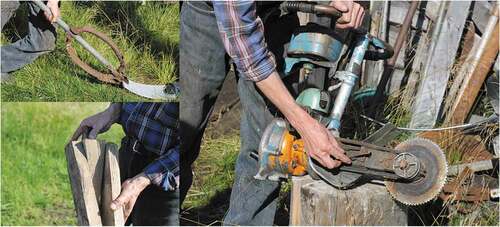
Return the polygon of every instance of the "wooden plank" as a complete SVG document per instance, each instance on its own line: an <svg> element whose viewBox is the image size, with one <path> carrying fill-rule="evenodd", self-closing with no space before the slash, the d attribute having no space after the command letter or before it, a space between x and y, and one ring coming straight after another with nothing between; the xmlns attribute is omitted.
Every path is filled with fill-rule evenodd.
<svg viewBox="0 0 500 227"><path fill-rule="evenodd" d="M113 199L117 198L121 191L121 187L120 172L118 160L118 149L116 145L111 143L106 144L106 145L103 153L105 157L105 161L103 179L104 179L101 204L102 220L103 225L110 226L120 226L124 225L123 209L121 208L115 211L110 209L110 205Z"/></svg>
<svg viewBox="0 0 500 227"><path fill-rule="evenodd" d="M314 182L303 185L300 192L301 200L301 214L300 225L330 226L343 225L361 225L376 226L381 225L404 226L408 224L408 217L406 207L401 205L392 199L384 185L366 184L347 190L336 189L322 181L314 181Z"/></svg>
<svg viewBox="0 0 500 227"><path fill-rule="evenodd" d="M388 31L387 14L389 9L389 5L388 1L371 1L370 7L371 17L370 34L379 38L387 42L387 29ZM376 88L382 74L384 67L384 61L365 61L365 69L362 75L361 84L363 87L367 87Z"/></svg>
<svg viewBox="0 0 500 227"><path fill-rule="evenodd" d="M392 24L396 24L401 25L407 13L410 6L410 1L390 1L390 5L389 22ZM420 22L418 17L413 17L411 25L411 29L424 29L428 27L429 21L427 18Z"/></svg>
<svg viewBox="0 0 500 227"><path fill-rule="evenodd" d="M412 118L410 123L410 127L433 127L437 121L439 113L452 68L454 64L455 55L458 49L463 30L467 16L467 12L470 6L471 1L450 1L443 5L440 12L437 23L433 31L433 35L430 54L428 56L424 73L418 91L413 110Z"/></svg>
<svg viewBox="0 0 500 227"><path fill-rule="evenodd" d="M397 59L394 66L394 70L390 78L385 91L386 93L391 94L398 93L401 88L403 78L404 80L405 70L405 61L408 42L407 43L408 38L412 36L411 29L408 34L407 40L404 41ZM394 44L400 31L400 26L390 25L389 28L389 43ZM393 3L391 1L391 6ZM392 8L391 11L392 13Z"/></svg>
<svg viewBox="0 0 500 227"><path fill-rule="evenodd" d="M75 208L76 209L78 225L101 225L101 218L99 212L99 208L94 190L94 186L91 179L91 174L85 157L83 153L84 150L83 143L79 141L72 141L66 146L65 151L68 166L68 170Z"/></svg>
<svg viewBox="0 0 500 227"><path fill-rule="evenodd" d="M485 1L474 1L474 4L472 12L472 19L474 23L478 29L481 33L484 33L486 25L488 21L491 14L492 6L491 2Z"/></svg>
<svg viewBox="0 0 500 227"><path fill-rule="evenodd" d="M459 124L465 122L476 100L476 98L490 70L493 65L499 51L499 35L498 12L497 8L496 16L492 16L487 26L486 31L483 35L479 50L473 58L472 66L473 70L467 75L454 104L450 112L447 116L445 122L447 124Z"/></svg>
<svg viewBox="0 0 500 227"><path fill-rule="evenodd" d="M97 204L101 204L101 196L103 177L104 157L103 152L105 148L105 143L102 143L96 140L90 139L84 139L82 140L85 150L85 154L89 168L93 185L94 185L94 190L96 193Z"/></svg>
<svg viewBox="0 0 500 227"><path fill-rule="evenodd" d="M462 85L467 74L469 74L473 69L473 59L479 49L479 45L482 38L475 33L475 29L473 23L470 23L468 30L465 35L463 45L463 52L461 56L458 60L460 63L459 69L452 81L452 84L450 88L447 93L447 96L444 105L443 112L446 116L455 102L455 101L460 88Z"/></svg>
<svg viewBox="0 0 500 227"><path fill-rule="evenodd" d="M289 225L293 226L297 226L301 225L302 222L301 217L302 217L301 210L301 196L300 192L303 185L310 183L314 181L309 175L305 175L307 176L299 177L292 177L291 202L290 200L290 216Z"/></svg>
<svg viewBox="0 0 500 227"><path fill-rule="evenodd" d="M425 14L428 19L434 22L436 22L439 15L439 10L444 1L440 0L429 0L431 1L427 1L427 5L425 10Z"/></svg>
<svg viewBox="0 0 500 227"><path fill-rule="evenodd" d="M412 49L408 56L410 61L407 63L410 65L411 69L402 95L402 99L401 103L403 108L407 110L411 110L414 102L415 97L418 84L423 73L424 65L429 51L430 41L430 32L416 31L411 40ZM429 2L421 2L418 10L416 14L420 21L426 20L426 13L428 9L424 11L425 8L429 8ZM427 27L422 27L422 30L429 31L429 26L433 24L428 22ZM438 4L435 8L439 8Z"/></svg>

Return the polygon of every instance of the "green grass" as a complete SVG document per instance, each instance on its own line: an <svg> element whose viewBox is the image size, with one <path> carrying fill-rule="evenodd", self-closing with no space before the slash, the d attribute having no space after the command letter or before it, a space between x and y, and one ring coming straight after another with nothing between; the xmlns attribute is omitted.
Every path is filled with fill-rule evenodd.
<svg viewBox="0 0 500 227"><path fill-rule="evenodd" d="M205 135L203 143L201 147L200 155L196 161L193 168L194 172L193 183L191 188L182 206L181 221L181 225L202 225L221 224L223 218L228 208L230 191L234 180L235 174L234 172L236 159L239 151L240 143L239 134L236 130L234 134L225 135L215 138ZM212 129L208 128L207 134L210 134Z"/></svg>
<svg viewBox="0 0 500 227"><path fill-rule="evenodd" d="M63 1L61 6L62 18L71 26L77 27L90 26L110 36L123 53L127 66L126 75L135 81L157 84L165 84L175 81L177 73L177 62L179 35L179 5L175 3L149 2L145 4L138 2L77 2ZM75 65L68 57L65 48L65 35L62 29L58 28L58 40L54 51L39 58L33 63L12 74L14 79L8 83L2 84L1 96L3 101L95 101L99 102L120 101L135 101L144 99L118 87L104 84L96 80ZM2 33L2 44L17 40L26 33L26 8L21 8L18 12L16 18L11 20ZM113 64L118 66L118 61L106 45L92 36L87 34L82 35ZM94 58L84 51L78 44L73 44L83 61L99 69L104 69Z"/></svg>
<svg viewBox="0 0 500 227"><path fill-rule="evenodd" d="M76 219L64 154L64 148L70 137L82 119L107 108L108 103L3 103L1 111L1 225L76 225ZM123 134L120 125L115 125L106 133L98 137L101 139L118 144Z"/></svg>
<svg viewBox="0 0 500 227"><path fill-rule="evenodd" d="M239 150L239 134L220 137L216 139L206 138L202 144L200 156L195 163L194 169L195 173L193 185L183 205L185 208L194 207L205 206L210 202L210 198L214 196L218 192L220 192L232 186L234 178L234 167Z"/></svg>

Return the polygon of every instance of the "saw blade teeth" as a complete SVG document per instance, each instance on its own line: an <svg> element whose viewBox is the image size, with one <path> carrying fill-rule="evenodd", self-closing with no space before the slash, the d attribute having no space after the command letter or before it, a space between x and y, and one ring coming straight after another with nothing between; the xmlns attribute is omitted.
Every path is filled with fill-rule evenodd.
<svg viewBox="0 0 500 227"><path fill-rule="evenodd" d="M414 206L423 204L428 202L437 197L446 183L447 179L448 166L445 155L439 147L439 146L430 140L422 138L418 138L411 139L399 144L396 148L398 150L402 150L407 148L411 146L419 145L426 148L430 152L426 152L436 158L437 164L436 169L433 169L437 176L432 182L434 186L429 188L429 189L421 194L412 195L410 194L403 194L397 191L397 183L393 181L386 181L384 182L388 190L390 195L397 201L401 202L402 204ZM398 187L402 187L407 186L400 183ZM408 183L408 185L412 183Z"/></svg>

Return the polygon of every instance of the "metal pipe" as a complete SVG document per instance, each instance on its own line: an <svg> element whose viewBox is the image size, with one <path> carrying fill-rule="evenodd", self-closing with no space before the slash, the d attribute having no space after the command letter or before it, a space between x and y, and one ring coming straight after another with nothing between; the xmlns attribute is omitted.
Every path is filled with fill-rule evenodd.
<svg viewBox="0 0 500 227"><path fill-rule="evenodd" d="M283 11L290 12L300 12L318 14L328 15L333 17L340 18L343 14L332 6L316 4L317 3L305 2L293 2L287 1L282 3L280 7Z"/></svg>
<svg viewBox="0 0 500 227"><path fill-rule="evenodd" d="M409 31L417 8L419 4L419 1L413 1L410 3L410 7L405 17L397 37L396 40L394 47L394 55L387 61L387 65L394 66L398 57L400 51Z"/></svg>
<svg viewBox="0 0 500 227"><path fill-rule="evenodd" d="M361 70L361 66L364 58L365 53L368 47L370 41L368 35L364 35L359 37L350 60L346 68L346 71L340 72L338 76L342 79L342 84L336 97L333 108L330 114L331 121L328 126L328 130L334 130L338 131L340 127L340 121L353 89L359 76Z"/></svg>
<svg viewBox="0 0 500 227"><path fill-rule="evenodd" d="M66 33L70 35L88 51L103 64L110 70L113 71L114 69L113 65L109 63L107 59L103 57L103 55L93 47L79 35L73 33L71 30L70 26L67 24L59 17L60 18L57 18L56 22ZM51 12L49 8L40 0L32 0L32 2L36 4L39 8L51 16Z"/></svg>

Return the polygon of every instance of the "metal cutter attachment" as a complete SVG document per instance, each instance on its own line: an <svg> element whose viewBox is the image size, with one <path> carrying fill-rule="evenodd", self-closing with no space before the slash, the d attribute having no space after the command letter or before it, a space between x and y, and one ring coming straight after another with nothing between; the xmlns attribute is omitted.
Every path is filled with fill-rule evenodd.
<svg viewBox="0 0 500 227"><path fill-rule="evenodd" d="M108 36L89 27L77 28L71 27L60 18L58 18L56 22L66 33L66 49L72 61L86 72L100 81L111 84L120 86L135 94L146 98L155 99L166 101L173 101L178 98L179 92L175 85L155 85L138 83L128 79L125 73L126 66L123 55L116 44ZM86 32L98 38L111 48L120 63L119 67L115 68L102 54L88 43L80 34ZM79 58L75 49L72 45L72 40L75 40L87 51L106 67L107 72L101 72L93 68ZM40 0L32 0L38 7L46 13L51 14L50 9Z"/></svg>
<svg viewBox="0 0 500 227"><path fill-rule="evenodd" d="M286 122L282 119L275 119L265 130L259 146L259 171L255 177L259 179L266 179L275 180L292 175L299 176L309 173L314 178L318 178L337 188L344 189L350 188L372 179L384 180L386 187L394 199L408 205L416 205L424 203L436 197L441 190L445 183L447 171L447 163L444 155L438 146L431 141L419 138L412 139L402 143L394 149L379 146L360 141L341 138L336 138L352 161L352 164L333 169L327 169L308 157L303 145L303 141L291 133Z"/></svg>

